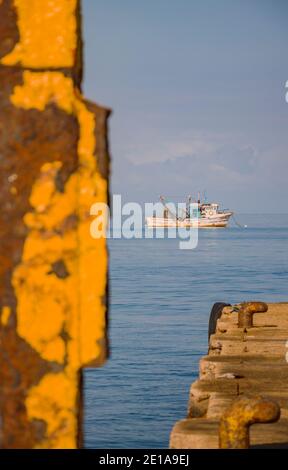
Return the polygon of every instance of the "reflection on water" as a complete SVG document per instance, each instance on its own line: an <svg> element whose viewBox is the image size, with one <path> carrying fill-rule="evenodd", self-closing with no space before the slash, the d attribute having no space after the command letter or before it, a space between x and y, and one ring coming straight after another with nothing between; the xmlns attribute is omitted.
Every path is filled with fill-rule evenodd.
<svg viewBox="0 0 288 470"><path fill-rule="evenodd" d="M165 239L109 240L110 252L110 291L111 295L110 320L111 358L102 369L91 369L85 372L85 446L91 448L151 448L168 447L169 433L175 421L185 416L190 384L197 377L199 357L207 351L207 325L211 306L218 301L236 302L255 298L265 301L288 301L288 252L287 248L288 230L288 215L245 215L237 218L241 223L249 225L247 229L234 228L201 230L199 234L199 243L196 250L179 250L179 240Z"/></svg>

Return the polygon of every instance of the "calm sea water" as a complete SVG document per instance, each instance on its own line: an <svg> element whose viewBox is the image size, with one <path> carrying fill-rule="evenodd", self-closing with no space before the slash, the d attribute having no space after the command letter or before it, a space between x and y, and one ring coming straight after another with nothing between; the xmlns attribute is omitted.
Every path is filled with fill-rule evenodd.
<svg viewBox="0 0 288 470"><path fill-rule="evenodd" d="M179 250L177 239L110 240L110 290L111 294L110 323L111 357L102 369L90 369L85 372L85 447L92 448L167 448L171 429L174 423L186 415L189 387L198 375L198 360L207 350L207 327L210 310L214 302L221 301L232 303L245 300L288 301L288 215L240 215L238 221L249 226L245 229L236 228L200 230L197 250Z"/></svg>

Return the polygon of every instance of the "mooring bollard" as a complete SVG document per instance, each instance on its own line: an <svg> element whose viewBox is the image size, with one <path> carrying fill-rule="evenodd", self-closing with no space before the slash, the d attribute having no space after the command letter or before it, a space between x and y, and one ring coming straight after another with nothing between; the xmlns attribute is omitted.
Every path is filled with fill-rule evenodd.
<svg viewBox="0 0 288 470"><path fill-rule="evenodd" d="M108 166L107 119L109 111L86 100L81 94L82 50L80 0L1 0L0 5L0 161L0 386L1 417L0 448L73 448L81 446L82 396L81 369L101 365L107 357L106 309L107 279L107 252L105 238L94 239L90 236L91 204L108 201Z"/></svg>
<svg viewBox="0 0 288 470"><path fill-rule="evenodd" d="M266 312L268 310L268 306L266 303L262 302L244 302L246 303L242 303L238 309L238 327L241 328L249 327L253 327L253 315L256 313Z"/></svg>
<svg viewBox="0 0 288 470"><path fill-rule="evenodd" d="M220 421L219 430L219 447L223 449L245 449L250 447L250 441L249 430L250 426L256 423L270 423L278 421L280 417L280 409L279 404L270 399L260 396L249 398L251 397L244 396L235 400L222 416Z"/></svg>

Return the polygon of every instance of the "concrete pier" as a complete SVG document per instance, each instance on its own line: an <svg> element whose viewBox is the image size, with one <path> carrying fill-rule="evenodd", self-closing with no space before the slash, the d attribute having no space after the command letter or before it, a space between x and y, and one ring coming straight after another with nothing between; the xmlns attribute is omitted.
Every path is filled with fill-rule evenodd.
<svg viewBox="0 0 288 470"><path fill-rule="evenodd" d="M270 303L267 312L256 313L253 318L253 327L238 327L238 313L231 307L224 307L220 317L217 322L216 331L210 338L208 355L201 358L199 366L199 379L191 385L187 418L177 422L171 433L170 442L170 447L176 449L219 448L219 421L221 417L234 400L241 396L255 397L261 395L271 399L279 404L281 411L280 419L276 423L262 424L252 424L250 432L250 447L288 447L288 325L288 303Z"/></svg>

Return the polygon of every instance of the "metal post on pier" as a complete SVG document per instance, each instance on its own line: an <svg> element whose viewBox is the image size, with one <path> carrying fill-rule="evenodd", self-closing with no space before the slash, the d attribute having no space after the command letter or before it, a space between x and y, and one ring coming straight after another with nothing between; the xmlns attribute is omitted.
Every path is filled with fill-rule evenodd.
<svg viewBox="0 0 288 470"><path fill-rule="evenodd" d="M73 448L81 446L82 410L81 370L87 366L92 367L101 365L107 357L107 252L105 239L91 239L89 228L91 223L90 206L96 202L108 202L108 167L107 120L109 111L86 100L81 93L82 65L82 47L80 1L76 0L16 0L1 0L0 5L0 160L1 169L0 202L0 394L1 414L0 447L5 448Z"/></svg>

